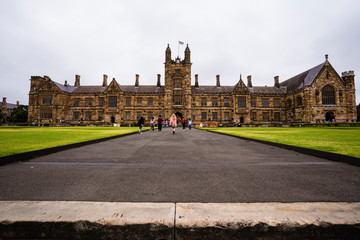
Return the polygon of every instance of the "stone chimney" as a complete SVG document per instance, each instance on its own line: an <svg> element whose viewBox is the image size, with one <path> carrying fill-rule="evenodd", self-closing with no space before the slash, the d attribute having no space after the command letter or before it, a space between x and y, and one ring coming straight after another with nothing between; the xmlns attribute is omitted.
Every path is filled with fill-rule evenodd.
<svg viewBox="0 0 360 240"><path fill-rule="evenodd" d="M219 87L220 87L220 75L216 75L216 86Z"/></svg>
<svg viewBox="0 0 360 240"><path fill-rule="evenodd" d="M195 87L197 87L198 89L199 85L198 78L198 74L195 74Z"/></svg>
<svg viewBox="0 0 360 240"><path fill-rule="evenodd" d="M103 82L102 87L106 87L108 85L107 81L108 77L106 74L103 74Z"/></svg>
<svg viewBox="0 0 360 240"><path fill-rule="evenodd" d="M136 74L135 88L136 87L140 86L139 85L139 74Z"/></svg>
<svg viewBox="0 0 360 240"><path fill-rule="evenodd" d="M161 81L161 75L159 74L157 74L157 87L160 87L161 85L160 79Z"/></svg>
<svg viewBox="0 0 360 240"><path fill-rule="evenodd" d="M3 102L2 100L3 106L7 107L6 106L7 103L6 100L8 98L4 97L3 97Z"/></svg>
<svg viewBox="0 0 360 240"><path fill-rule="evenodd" d="M64 86L68 86L67 80L65 80L64 85Z"/></svg>
<svg viewBox="0 0 360 240"><path fill-rule="evenodd" d="M251 88L252 88L252 82L251 75L248 75L247 78L247 86Z"/></svg>
<svg viewBox="0 0 360 240"><path fill-rule="evenodd" d="M75 82L74 86L77 87L81 86L80 85L80 75L75 75Z"/></svg>
<svg viewBox="0 0 360 240"><path fill-rule="evenodd" d="M20 104L18 100L16 103L17 106L20 106Z"/></svg>
<svg viewBox="0 0 360 240"><path fill-rule="evenodd" d="M278 88L280 87L279 82L279 76L275 76L274 79L274 86Z"/></svg>

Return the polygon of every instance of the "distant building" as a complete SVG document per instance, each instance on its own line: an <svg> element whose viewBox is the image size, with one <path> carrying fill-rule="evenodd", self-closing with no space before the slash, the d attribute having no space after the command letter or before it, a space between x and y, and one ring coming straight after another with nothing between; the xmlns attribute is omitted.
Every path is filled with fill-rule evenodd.
<svg viewBox="0 0 360 240"><path fill-rule="evenodd" d="M16 104L8 103L7 102L7 98L5 97L4 96L2 102L0 102L0 106L1 112L5 118L0 120L1 122L5 122L6 120L6 118L10 117L11 113L15 108L19 107L19 102L18 100Z"/></svg>
<svg viewBox="0 0 360 240"><path fill-rule="evenodd" d="M103 84L95 86L80 86L80 76L76 75L73 87L66 82L62 84L55 82L48 77L32 76L29 97L29 121L42 122L58 122L62 121L88 124L111 123L132 124L136 123L140 116L150 119L159 115L169 119L173 112L182 117L206 124L269 124L292 123L311 123L332 121L341 122L356 121L356 113L354 71L343 72L341 76L337 73L328 60L327 54L324 62L283 82L279 82L279 76L274 77L274 86L253 86L251 76L247 76L247 86L241 78L232 86L222 86L220 82L220 75L216 76L215 86L203 86L199 83L198 74L194 75L194 81L192 86L191 62L190 58L191 54L188 45L185 50L185 56L182 61L179 57L172 59L171 50L169 45L165 52L165 83L161 85L161 77L158 73L156 85L141 85L137 73L134 85L123 85L114 79L108 84L108 75L103 75Z"/></svg>

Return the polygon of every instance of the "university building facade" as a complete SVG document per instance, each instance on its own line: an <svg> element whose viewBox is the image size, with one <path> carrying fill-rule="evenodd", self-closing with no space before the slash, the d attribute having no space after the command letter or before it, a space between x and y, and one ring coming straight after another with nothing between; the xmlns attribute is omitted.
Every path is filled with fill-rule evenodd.
<svg viewBox="0 0 360 240"><path fill-rule="evenodd" d="M194 75L194 84L192 84L191 61L190 47L186 46L184 59L177 58L173 59L169 44L165 53L165 64L164 85L161 84L161 75L157 74L157 85L141 85L139 81L139 75L136 76L134 85L123 85L114 78L108 85L108 77L104 74L102 85L92 86L81 86L80 81L80 75L75 75L75 85L70 85L66 82L61 84L52 80L47 76L32 76L29 97L29 121L37 123L57 123L61 122L91 124L118 123L122 125L136 124L141 115L147 120L160 115L169 119L174 112L178 117L192 118L195 123L211 124L216 125L220 123L225 125L244 124L252 125L265 124L315 123L332 121L339 122L351 122L356 120L355 84L353 71L343 72L341 76L337 73L328 60L327 54L324 62L283 82L279 82L279 76L274 77L274 86L253 86L251 76L247 76L247 85L241 77L233 86L221 86L220 81L220 76L216 75L216 84L212 86L203 86L199 84L198 75Z"/></svg>

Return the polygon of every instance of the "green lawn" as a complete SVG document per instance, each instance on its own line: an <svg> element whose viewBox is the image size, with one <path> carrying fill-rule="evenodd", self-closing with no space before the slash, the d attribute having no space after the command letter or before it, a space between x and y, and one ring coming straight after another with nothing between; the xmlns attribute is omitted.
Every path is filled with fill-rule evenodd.
<svg viewBox="0 0 360 240"><path fill-rule="evenodd" d="M200 128L202 129L216 132L220 132L232 135L262 140L296 146L313 149L347 155L360 158L360 128L352 127L321 127L317 128L313 127L287 128L225 128Z"/></svg>
<svg viewBox="0 0 360 240"><path fill-rule="evenodd" d="M138 131L138 127L0 127L0 156L5 156L25 152L53 147L75 143L102 138L134 132Z"/></svg>

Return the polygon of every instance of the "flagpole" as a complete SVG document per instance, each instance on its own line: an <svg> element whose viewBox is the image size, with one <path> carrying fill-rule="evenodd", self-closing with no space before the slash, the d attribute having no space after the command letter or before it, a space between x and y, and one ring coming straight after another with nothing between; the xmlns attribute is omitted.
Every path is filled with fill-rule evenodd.
<svg viewBox="0 0 360 240"><path fill-rule="evenodd" d="M179 52L180 42L178 40L178 59L179 57Z"/></svg>

